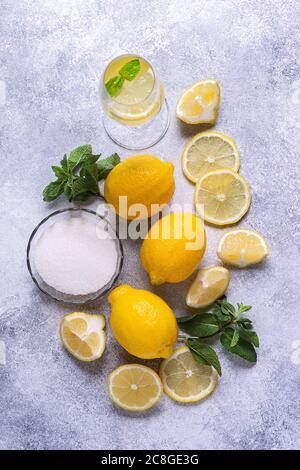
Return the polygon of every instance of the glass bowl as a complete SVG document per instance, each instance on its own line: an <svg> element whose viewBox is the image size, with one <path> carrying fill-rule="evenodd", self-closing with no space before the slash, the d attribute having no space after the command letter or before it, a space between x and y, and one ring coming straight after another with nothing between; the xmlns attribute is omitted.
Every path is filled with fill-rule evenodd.
<svg viewBox="0 0 300 470"><path fill-rule="evenodd" d="M41 221L33 231L29 239L27 247L27 266L30 274L34 282L42 292L48 295L52 298L56 300L68 303L80 304L84 304L95 300L107 293L113 286L119 277L123 263L123 250L121 242L116 232L108 221L103 217L92 210L81 208L68 208L66 209L58 210L52 213ZM98 291L87 294L80 295L68 294L57 290L46 283L42 278L37 270L34 260L37 243L42 234L55 222L75 217L77 218L82 217L95 224L95 230L97 230L97 224L105 222L106 229L111 234L111 238L115 241L117 252L117 262L116 269L112 277L108 283L100 288Z"/></svg>

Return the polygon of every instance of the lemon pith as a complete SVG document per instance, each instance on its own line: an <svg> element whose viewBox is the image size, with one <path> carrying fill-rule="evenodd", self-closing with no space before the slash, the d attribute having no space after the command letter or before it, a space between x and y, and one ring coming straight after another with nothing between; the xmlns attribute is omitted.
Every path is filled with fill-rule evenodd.
<svg viewBox="0 0 300 470"><path fill-rule="evenodd" d="M213 392L217 383L217 372L210 366L197 363L194 359L187 346L182 346L175 350L172 356L161 363L159 372L165 393L171 398L176 401L184 403L190 403L202 400Z"/></svg>
<svg viewBox="0 0 300 470"><path fill-rule="evenodd" d="M62 319L60 327L60 334L63 345L71 355L80 360L85 362L89 362L100 358L105 350L106 340L106 335L104 331L105 325L105 317L102 315L87 314L82 312L74 312L67 315Z"/></svg>
<svg viewBox="0 0 300 470"><path fill-rule="evenodd" d="M186 299L187 305L194 308L202 308L211 304L225 293L229 285L230 279L230 274L228 270L221 266L210 266L212 267L200 268L195 279L189 289Z"/></svg>
<svg viewBox="0 0 300 470"><path fill-rule="evenodd" d="M249 186L245 178L234 171L229 169L222 169L207 173L200 178L195 187L194 200L196 209L201 218L209 223L220 226L233 224L239 221L248 211L251 203L251 194Z"/></svg>
<svg viewBox="0 0 300 470"><path fill-rule="evenodd" d="M152 226L142 244L140 255L142 265L149 275L152 284L160 284L165 282L174 283L180 282L186 279L194 272L203 256L206 245L206 237L203 222L195 214L191 213L178 212L169 214L163 217Z"/></svg>
<svg viewBox="0 0 300 470"><path fill-rule="evenodd" d="M164 205L168 203L172 196L175 188L175 183L173 175L174 167L172 163L163 161L152 155L144 154L129 157L120 163L110 172L105 181L104 194L106 201L113 206L117 213L122 217L131 220L135 218L142 219L150 217L159 212ZM144 205L143 212L135 205ZM126 197L127 201L121 200L120 197Z"/></svg>
<svg viewBox="0 0 300 470"><path fill-rule="evenodd" d="M110 397L113 402L124 409L132 411L144 411L155 405L160 399L162 395L163 389L161 381L157 373L151 369L149 367L137 364L129 364L118 367L110 374L108 380L108 388Z"/></svg>
<svg viewBox="0 0 300 470"><path fill-rule="evenodd" d="M188 179L195 184L205 173L223 168L229 168L238 171L240 166L240 153L236 143L233 139L219 132L208 131L206 132L202 132L189 139L184 148L181 159L183 172Z"/></svg>
<svg viewBox="0 0 300 470"><path fill-rule="evenodd" d="M108 298L111 305L111 315L110 319L112 331L116 339L123 348L133 355L140 358L145 359L165 358L171 355L177 339L178 330L175 315L167 303L158 296L148 291L140 289L136 289L128 285L123 285L114 289L110 294Z"/></svg>
<svg viewBox="0 0 300 470"><path fill-rule="evenodd" d="M178 100L176 108L176 116L184 122L190 124L213 123L217 120L217 112L220 102L220 89L218 81L214 80L201 80L194 84L189 89L185 90Z"/></svg>
<svg viewBox="0 0 300 470"><path fill-rule="evenodd" d="M269 247L264 237L256 231L242 228L238 228L227 232L222 236L218 244L217 251L217 256L226 264L230 264L240 268L243 268L253 264L256 264L262 261L265 257L269 255Z"/></svg>

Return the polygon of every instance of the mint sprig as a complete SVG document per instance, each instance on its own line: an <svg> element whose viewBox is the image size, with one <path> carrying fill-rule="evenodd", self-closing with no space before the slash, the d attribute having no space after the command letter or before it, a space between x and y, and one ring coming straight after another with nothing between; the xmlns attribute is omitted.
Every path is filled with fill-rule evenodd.
<svg viewBox="0 0 300 470"><path fill-rule="evenodd" d="M43 200L47 202L53 201L61 195L64 194L69 201L84 201L93 196L100 196L100 191L98 182L107 176L110 171L120 162L120 158L116 153L104 159L99 160L100 155L93 155L91 145L83 145L70 152L69 157L65 154L59 166L52 166L52 169L57 179L46 186L43 191Z"/></svg>
<svg viewBox="0 0 300 470"><path fill-rule="evenodd" d="M218 336L221 344L226 351L236 355L251 363L256 363L257 359L257 354L255 348L259 348L259 341L257 333L252 328L252 321L248 318L241 315L250 310L252 306L238 304L236 309L225 297L215 302L211 308L205 313L197 313L190 315L177 318L177 322L180 329L189 336L179 336L180 339L184 341L189 348L194 358L197 362L210 365L215 368L219 375L222 375L221 366L217 355L212 347L206 344L203 340Z"/></svg>
<svg viewBox="0 0 300 470"><path fill-rule="evenodd" d="M136 77L140 70L140 59L133 59L124 65L120 70L118 75L112 78L104 84L109 95L113 97L117 95L120 91L123 85L125 80L132 81Z"/></svg>

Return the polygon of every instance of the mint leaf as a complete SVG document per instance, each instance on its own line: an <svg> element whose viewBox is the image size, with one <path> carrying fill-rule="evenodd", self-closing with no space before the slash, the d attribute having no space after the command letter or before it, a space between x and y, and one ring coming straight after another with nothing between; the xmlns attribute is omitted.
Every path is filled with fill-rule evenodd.
<svg viewBox="0 0 300 470"><path fill-rule="evenodd" d="M98 171L98 180L104 179L113 168L119 163L120 163L120 159L119 154L115 153L104 159L100 160L99 159L97 163Z"/></svg>
<svg viewBox="0 0 300 470"><path fill-rule="evenodd" d="M215 319L213 315L206 313L200 313L195 316L188 321L182 322L180 324L180 328L192 336L203 337L207 337L211 336L215 334L219 331L219 322Z"/></svg>
<svg viewBox="0 0 300 470"><path fill-rule="evenodd" d="M120 69L119 74L125 79L129 81L131 81L136 77L140 70L140 60L138 59L133 59L126 64Z"/></svg>
<svg viewBox="0 0 300 470"><path fill-rule="evenodd" d="M238 308L238 313L242 313L248 311L253 307L251 306L245 305L241 303L239 303L237 304Z"/></svg>
<svg viewBox="0 0 300 470"><path fill-rule="evenodd" d="M89 144L78 147L71 151L67 161L68 163L68 168L69 170L73 170L80 162L84 156L84 155L88 154L92 154L92 146Z"/></svg>
<svg viewBox="0 0 300 470"><path fill-rule="evenodd" d="M245 329L240 327L239 332L242 337L247 341L251 343L256 347L258 348L259 346L259 339L257 333L254 331L245 330Z"/></svg>
<svg viewBox="0 0 300 470"><path fill-rule="evenodd" d="M231 340L230 347L231 348L233 348L238 343L239 339L239 334L236 329L235 331L234 329L234 332Z"/></svg>
<svg viewBox="0 0 300 470"><path fill-rule="evenodd" d="M53 166L51 167L55 175L58 179L63 179L67 178L68 174L67 173L62 167L58 166Z"/></svg>
<svg viewBox="0 0 300 470"><path fill-rule="evenodd" d="M180 326L183 322L184 323L188 322L198 316L199 314L195 313L197 314L186 315L188 316L177 317L176 320L177 318L177 322Z"/></svg>
<svg viewBox="0 0 300 470"><path fill-rule="evenodd" d="M206 344L202 343L198 340L189 338L187 341L187 345L192 353L194 358L198 362L213 366L220 376L222 375L221 366L217 355L215 351L211 347Z"/></svg>
<svg viewBox="0 0 300 470"><path fill-rule="evenodd" d="M63 179L57 179L59 180L50 183L44 188L43 193L43 200L47 202L50 202L54 200L61 195L64 191L65 180Z"/></svg>
<svg viewBox="0 0 300 470"><path fill-rule="evenodd" d="M227 351L240 357L252 363L256 363L257 359L256 352L252 344L247 341L243 338L239 337L237 344L231 348L231 343L234 335L234 331L232 327L228 327L221 336L220 339L222 345Z"/></svg>
<svg viewBox="0 0 300 470"><path fill-rule="evenodd" d="M121 89L125 80L123 77L119 76L115 76L106 83L105 82L105 87L108 93L111 97L113 97L117 95Z"/></svg>

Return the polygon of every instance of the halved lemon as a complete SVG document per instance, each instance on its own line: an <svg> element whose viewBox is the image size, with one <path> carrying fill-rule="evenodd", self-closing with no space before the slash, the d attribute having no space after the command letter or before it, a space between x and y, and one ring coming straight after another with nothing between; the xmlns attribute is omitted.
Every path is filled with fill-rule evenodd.
<svg viewBox="0 0 300 470"><path fill-rule="evenodd" d="M124 409L134 411L143 411L149 409L157 403L161 397L163 389L161 381L157 373L148 367L137 364L128 364L119 367L109 375L108 384L108 388L111 400L116 404Z"/></svg>
<svg viewBox="0 0 300 470"><path fill-rule="evenodd" d="M217 80L202 80L193 85L182 94L177 103L176 112L176 116L183 121L189 124L214 123L217 118L217 112L220 102L220 88Z"/></svg>
<svg viewBox="0 0 300 470"><path fill-rule="evenodd" d="M194 359L187 346L182 346L175 350L175 351L171 357L162 361L159 373L162 380L164 390L167 395L174 400L179 402L186 403L196 402L201 400L211 394L215 388L217 383L217 372L211 366L197 363Z"/></svg>
<svg viewBox="0 0 300 470"><path fill-rule="evenodd" d="M200 268L198 271L197 275L190 288L187 295L186 300L187 305L194 308L202 308L211 304L223 295L227 289L230 281L230 274L228 270L221 266L210 266L212 267Z"/></svg>
<svg viewBox="0 0 300 470"><path fill-rule="evenodd" d="M249 186L246 180L240 175L234 171L229 169L223 169L209 172L201 177L196 185L194 198L196 209L200 216L207 222L220 226L236 223L244 216L250 207L251 199L251 195Z"/></svg>
<svg viewBox="0 0 300 470"><path fill-rule="evenodd" d="M239 150L234 140L221 133L220 132L208 132L201 132L190 139L185 146L182 155L182 168L185 175L191 182L196 183L199 179L201 177L208 172L224 168L232 169L238 172L240 165L240 155Z"/></svg>
<svg viewBox="0 0 300 470"><path fill-rule="evenodd" d="M88 314L81 312L75 312L65 316L61 321L60 330L60 334L63 344L70 354L82 361L89 362L97 359L101 357L105 349L106 341L106 335L104 331L105 325L105 319L104 315Z"/></svg>
<svg viewBox="0 0 300 470"><path fill-rule="evenodd" d="M241 228L229 231L222 236L218 244L217 251L218 257L226 264L228 264L243 268L247 266L261 262L269 253L269 247L263 236L259 233L253 230Z"/></svg>

